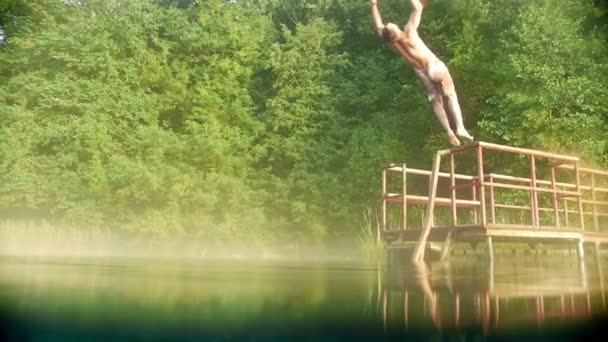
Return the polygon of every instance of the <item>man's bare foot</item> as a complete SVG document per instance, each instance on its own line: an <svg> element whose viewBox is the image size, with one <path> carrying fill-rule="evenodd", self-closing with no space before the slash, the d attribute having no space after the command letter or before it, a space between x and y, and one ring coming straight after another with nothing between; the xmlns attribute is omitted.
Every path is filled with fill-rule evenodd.
<svg viewBox="0 0 608 342"><path fill-rule="evenodd" d="M466 131L467 130L463 128L461 129L457 129L456 133L459 137L464 138L472 142L475 139Z"/></svg>
<svg viewBox="0 0 608 342"><path fill-rule="evenodd" d="M461 144L459 140L456 136L457 135L450 135L449 137L449 141L452 146L460 146L460 144Z"/></svg>

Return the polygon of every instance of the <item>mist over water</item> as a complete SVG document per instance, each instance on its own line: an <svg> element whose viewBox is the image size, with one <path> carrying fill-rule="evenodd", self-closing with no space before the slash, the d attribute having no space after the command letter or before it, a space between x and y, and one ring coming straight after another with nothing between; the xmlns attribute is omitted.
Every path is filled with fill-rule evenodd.
<svg viewBox="0 0 608 342"><path fill-rule="evenodd" d="M417 268L407 262L375 267L352 261L308 262L289 260L260 261L176 260L141 258L41 258L3 257L0 261L0 302L5 340L97 340L101 341L164 340L240 340L244 338L282 340L341 340L459 338L465 339L522 337L540 339L569 338L596 331L593 324L604 319L606 308L606 275L608 271L604 258L588 258L585 264L579 265L575 256L544 257L536 258L498 256L493 264L473 258L456 258L450 263L432 263Z"/></svg>
<svg viewBox="0 0 608 342"><path fill-rule="evenodd" d="M109 258L114 259L149 258L160 260L265 260L332 262L342 261L367 263L370 259L361 241L354 238L328 243L313 243L295 240L267 242L240 240L236 237L229 241L216 241L194 236L171 236L134 234L95 227L60 227L42 224L18 224L11 222L7 224L0 224L0 256L32 258Z"/></svg>

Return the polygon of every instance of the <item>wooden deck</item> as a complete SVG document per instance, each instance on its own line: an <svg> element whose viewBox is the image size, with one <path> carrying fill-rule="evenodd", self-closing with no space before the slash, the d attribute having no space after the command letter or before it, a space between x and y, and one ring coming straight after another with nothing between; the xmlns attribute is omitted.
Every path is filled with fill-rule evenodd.
<svg viewBox="0 0 608 342"><path fill-rule="evenodd" d="M558 243L561 242L578 242L582 239L584 243L608 243L608 234L604 233L590 232L581 232L580 230L568 229L556 229L553 227L544 227L537 229L530 226L524 226L492 225L485 227L477 225L472 225L468 226L446 227L433 227L430 232L427 238L427 242L444 242L450 232L453 240L469 241L476 240L484 240L488 237L496 238L495 241L511 241L515 240ZM388 230L383 233L383 237L388 243L401 242L417 242L422 232L421 230Z"/></svg>
<svg viewBox="0 0 608 342"><path fill-rule="evenodd" d="M538 241L550 243L577 243L580 254L584 254L583 245L608 243L608 172L579 166L579 158L559 154L480 142L470 144L436 153L431 171L411 168L404 164L391 164L382 169L382 225L378 236L390 245L416 241L416 248L412 260L418 262L423 260L427 242L440 242L447 246L453 241L469 241L484 240L491 246L493 241ZM505 174L483 161L489 152L495 160L505 154L520 162L527 159L529 172L528 177ZM469 164L473 158L476 168L468 174L457 172L456 156L469 153ZM422 227L412 224L413 219L409 215L413 206L424 209ZM444 208L443 222L446 218L445 208L450 209L448 214L451 224L444 226L436 226L437 208ZM428 193L412 193L411 188L420 188L419 183L428 184ZM508 224L500 221L505 216L520 217L518 222ZM441 171L446 163L449 171ZM463 169L471 169L471 165L464 165ZM444 182L439 192L440 181Z"/></svg>

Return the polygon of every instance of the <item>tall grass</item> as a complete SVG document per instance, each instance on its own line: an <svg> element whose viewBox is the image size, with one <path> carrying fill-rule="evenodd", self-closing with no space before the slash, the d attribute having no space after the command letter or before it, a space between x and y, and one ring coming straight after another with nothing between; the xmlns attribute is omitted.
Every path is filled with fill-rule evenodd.
<svg viewBox="0 0 608 342"><path fill-rule="evenodd" d="M362 218L362 224L357 232L357 235L359 243L359 247L363 255L366 262L376 264L386 262L386 250L381 235L381 229L378 217L377 212L371 208L367 208L363 213Z"/></svg>

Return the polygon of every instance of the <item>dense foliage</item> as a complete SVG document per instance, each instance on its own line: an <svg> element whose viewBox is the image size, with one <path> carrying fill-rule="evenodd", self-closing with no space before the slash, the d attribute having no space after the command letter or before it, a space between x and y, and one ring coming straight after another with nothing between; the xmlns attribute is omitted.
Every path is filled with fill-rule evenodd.
<svg viewBox="0 0 608 342"><path fill-rule="evenodd" d="M160 236L193 236L219 242L236 239L264 243L285 238L298 242L323 241L339 236L351 236L361 225L364 211L377 206L380 165L401 160L416 165L427 165L434 149L447 147L447 142L411 69L375 35L367 0L240 0L233 4L218 0L1 0L0 7L0 214L5 218L44 219ZM593 163L608 163L608 3L600 0L431 0L424 14L420 31L427 44L448 64L455 79L467 126L477 138L491 142L575 152ZM406 0L380 0L385 19L405 24L410 10Z"/></svg>

